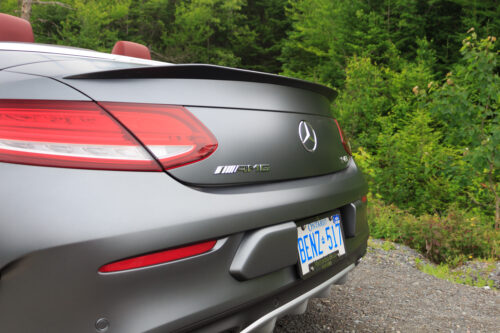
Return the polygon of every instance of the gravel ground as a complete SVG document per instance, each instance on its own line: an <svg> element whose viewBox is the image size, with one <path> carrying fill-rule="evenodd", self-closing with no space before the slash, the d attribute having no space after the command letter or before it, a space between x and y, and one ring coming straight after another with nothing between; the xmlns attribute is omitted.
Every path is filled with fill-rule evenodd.
<svg viewBox="0 0 500 333"><path fill-rule="evenodd" d="M277 321L275 332L392 332L500 332L500 291L455 284L421 272L415 267L415 258L424 258L413 250L394 243L395 248L387 251L383 249L379 240L373 240L374 247L369 247L367 255L349 277L345 285L332 287L330 298L310 300L307 312L299 316L286 316ZM497 264L496 276L500 275Z"/></svg>

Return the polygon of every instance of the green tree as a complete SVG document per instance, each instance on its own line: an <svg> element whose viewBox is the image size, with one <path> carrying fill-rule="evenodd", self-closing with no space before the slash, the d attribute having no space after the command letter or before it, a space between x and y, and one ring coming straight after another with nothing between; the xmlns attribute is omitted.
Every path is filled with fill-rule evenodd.
<svg viewBox="0 0 500 333"><path fill-rule="evenodd" d="M389 97L389 91L385 76L384 70L373 64L369 58L361 58L356 56L348 60L346 71L346 79L345 88L341 90L334 105L334 113L342 126L344 132L348 138L352 138L351 141L354 151L361 147L371 153L375 151L377 147L377 138L381 129L380 118L387 115L391 107L392 102Z"/></svg>
<svg viewBox="0 0 500 333"><path fill-rule="evenodd" d="M149 47L153 58L161 60L174 62L175 58L165 53L166 46L164 41L173 28L175 17L176 0L131 0L127 17L124 21L121 28L118 33L119 39L132 41L146 45Z"/></svg>
<svg viewBox="0 0 500 333"><path fill-rule="evenodd" d="M282 63L279 59L281 54L281 49L284 41L287 36L287 32L290 28L291 24L289 17L285 13L285 7L288 0L248 0L246 5L243 6L242 13L246 18L245 22L248 26L250 31L254 34L254 38L252 42L237 50L235 50L235 54L241 59L241 65L246 68L256 70L277 73L281 72Z"/></svg>
<svg viewBox="0 0 500 333"><path fill-rule="evenodd" d="M374 180L375 187L386 202L393 203L400 207L418 215L425 213L445 213L449 205L454 202L458 195L459 189L451 179L450 167L456 161L457 151L453 148L444 146L440 144L443 134L432 127L433 120L429 113L422 109L417 109L412 118L399 130L393 133L394 125L388 117L383 120L389 124L384 124L378 139L379 148L375 160L377 164Z"/></svg>
<svg viewBox="0 0 500 333"><path fill-rule="evenodd" d="M353 55L368 57L378 63L386 63L394 53L393 44L387 39L387 31L383 23L383 16L371 9L365 1L357 0L352 1L342 0L338 1L320 0L312 1L291 1L288 14L292 20L292 30L282 50L283 74L298 77L333 86L339 87L343 86L345 75L344 71L347 58Z"/></svg>
<svg viewBox="0 0 500 333"><path fill-rule="evenodd" d="M177 3L172 31L165 36L163 41L166 46L165 53L178 62L196 62L213 63L221 65L238 66L242 60L232 50L238 50L253 42L255 36L244 23L245 18L241 11L245 0L191 0Z"/></svg>
<svg viewBox="0 0 500 333"><path fill-rule="evenodd" d="M404 58L408 60L416 58L418 46L417 40L426 38L425 27L426 15L422 15L422 1L418 0L384 0L384 3L374 8L372 7L373 10L380 10L385 20L385 25L390 39L401 53Z"/></svg>
<svg viewBox="0 0 500 333"><path fill-rule="evenodd" d="M442 85L435 85L429 93L427 106L435 116L438 125L448 135L442 140L444 144L460 148L463 153L463 158L472 169L472 173L469 177L470 181L466 189L466 193L471 201L495 214L495 226L498 230L500 222L499 174L500 160L500 129L498 113L498 108L500 96L500 79L497 70L498 53L495 48L496 37L491 36L480 41L472 28L471 34L463 40L462 59L447 76Z"/></svg>
<svg viewBox="0 0 500 333"><path fill-rule="evenodd" d="M376 153L378 136L382 129L381 118L390 116L393 127L392 131L400 129L413 115L416 105L416 98L411 92L415 87L424 86L434 77L431 69L435 60L433 51L429 49L428 41L424 40L418 40L417 60L409 62L397 55L393 56L387 66L378 65L373 63L370 58L366 58L354 56L348 60L346 70L346 82L337 99L334 103L333 112L340 121L348 137L353 138L353 148L362 147L370 153Z"/></svg>

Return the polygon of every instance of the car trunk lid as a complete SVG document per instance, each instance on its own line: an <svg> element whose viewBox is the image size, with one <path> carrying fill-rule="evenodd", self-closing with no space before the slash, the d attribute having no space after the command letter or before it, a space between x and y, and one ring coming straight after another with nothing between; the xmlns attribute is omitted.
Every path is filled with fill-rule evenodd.
<svg viewBox="0 0 500 333"><path fill-rule="evenodd" d="M124 68L118 63L114 70L108 61L104 70L101 62L86 58L21 66L10 70L31 74L46 75L51 71L54 78L82 92L102 105L110 102L173 105L184 107L212 132L218 142L218 148L208 157L193 163L166 170L170 175L182 182L197 186L223 186L271 182L312 177L336 172L347 167L350 157L342 143L342 137L329 109L329 101L335 97L335 91L322 85L276 75L210 65L173 65Z"/></svg>
<svg viewBox="0 0 500 333"><path fill-rule="evenodd" d="M247 184L295 179L322 175L338 171L347 167L349 156L342 145L339 131L333 118L306 114L271 111L190 107L188 109L212 131L217 139L219 147L210 157L200 162L169 170L170 175L184 182L200 185L215 185Z"/></svg>

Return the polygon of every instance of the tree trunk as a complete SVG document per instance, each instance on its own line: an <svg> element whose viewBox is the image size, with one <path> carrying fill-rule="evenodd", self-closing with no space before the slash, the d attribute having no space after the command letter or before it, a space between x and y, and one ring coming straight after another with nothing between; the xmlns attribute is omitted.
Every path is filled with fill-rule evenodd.
<svg viewBox="0 0 500 333"><path fill-rule="evenodd" d="M32 5L33 0L22 0L21 9L21 18L26 19L24 20L30 21L30 20Z"/></svg>

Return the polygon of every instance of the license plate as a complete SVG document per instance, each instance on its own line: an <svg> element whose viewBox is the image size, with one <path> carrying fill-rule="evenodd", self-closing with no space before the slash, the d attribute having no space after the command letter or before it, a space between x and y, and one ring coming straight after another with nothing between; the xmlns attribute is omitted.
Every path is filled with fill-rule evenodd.
<svg viewBox="0 0 500 333"><path fill-rule="evenodd" d="M330 266L337 257L345 254L345 248L341 224L340 213L334 213L333 215L313 222L297 228L298 236L299 269L302 277L310 273L319 271Z"/></svg>

